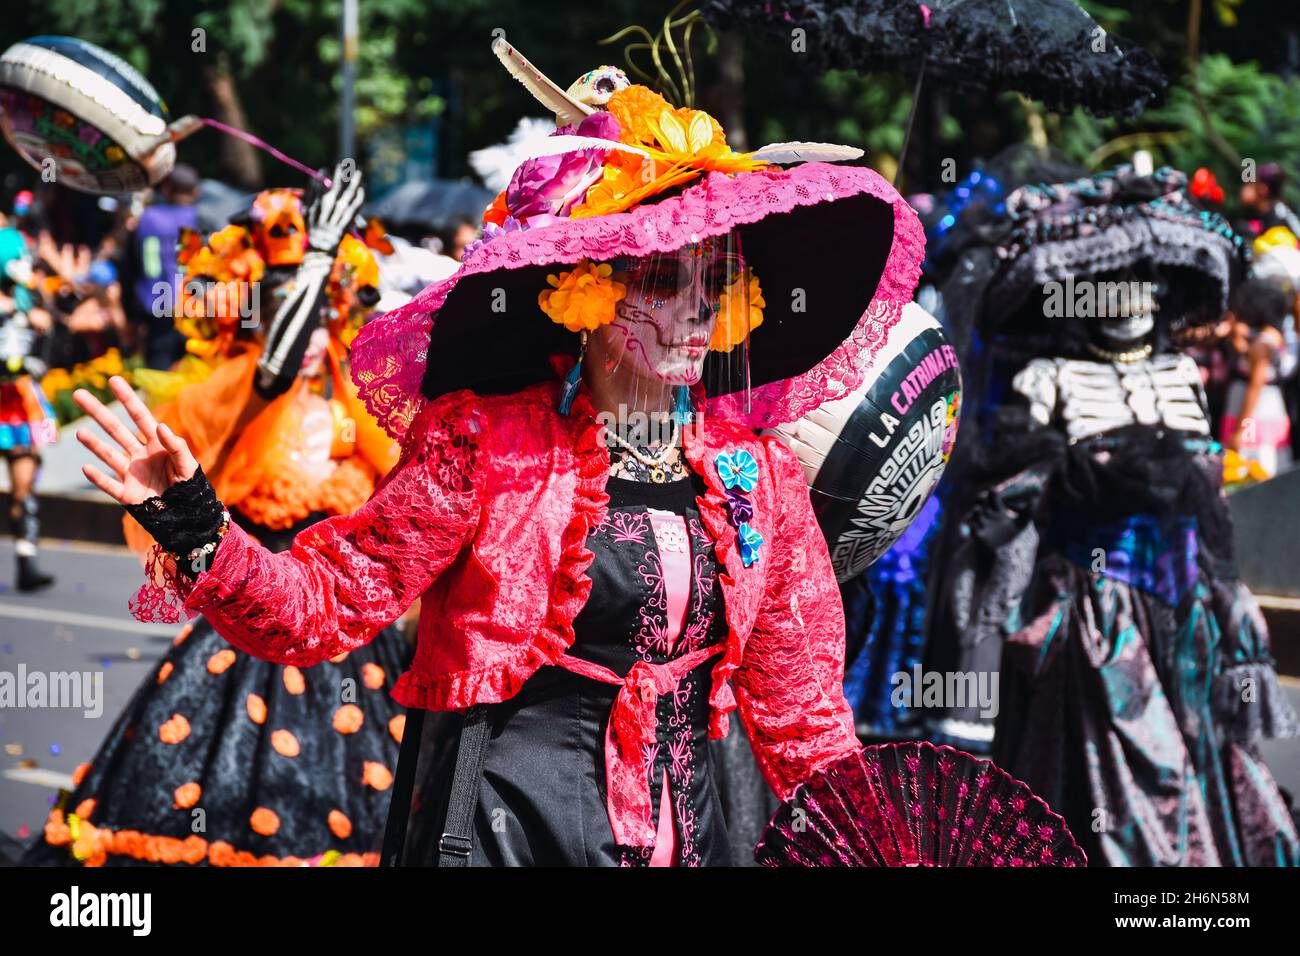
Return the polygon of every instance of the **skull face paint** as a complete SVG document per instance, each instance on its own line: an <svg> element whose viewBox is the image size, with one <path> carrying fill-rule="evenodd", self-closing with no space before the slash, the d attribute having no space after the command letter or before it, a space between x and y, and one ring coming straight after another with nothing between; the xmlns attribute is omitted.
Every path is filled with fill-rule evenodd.
<svg viewBox="0 0 1300 956"><path fill-rule="evenodd" d="M614 320L602 330L614 347L606 350L622 364L631 364L635 373L668 385L693 385L700 381L718 314L720 296L741 266L739 255L729 249L725 239L689 245L675 252L615 263L615 277L627 286L627 296L619 302Z"/></svg>

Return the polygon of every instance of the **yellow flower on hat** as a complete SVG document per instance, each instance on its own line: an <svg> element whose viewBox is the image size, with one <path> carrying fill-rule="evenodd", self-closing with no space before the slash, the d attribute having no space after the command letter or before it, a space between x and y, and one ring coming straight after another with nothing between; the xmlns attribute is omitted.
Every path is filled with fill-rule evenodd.
<svg viewBox="0 0 1300 956"><path fill-rule="evenodd" d="M741 270L720 296L718 317L712 333L710 349L721 352L730 352L738 345L744 342L750 332L762 324L764 302L758 277L747 267Z"/></svg>
<svg viewBox="0 0 1300 956"><path fill-rule="evenodd" d="M627 287L622 283L612 280L612 266L607 263L595 264L588 260L584 260L572 270L547 276L547 282L553 288L541 291L538 299L540 308L555 322L572 331L592 331L614 320L617 303L627 295Z"/></svg>
<svg viewBox="0 0 1300 956"><path fill-rule="evenodd" d="M708 114L702 111L688 110L671 111L664 110L650 122L650 128L666 154L691 155L700 153L712 145L725 149L725 143L717 144L713 137L714 127Z"/></svg>

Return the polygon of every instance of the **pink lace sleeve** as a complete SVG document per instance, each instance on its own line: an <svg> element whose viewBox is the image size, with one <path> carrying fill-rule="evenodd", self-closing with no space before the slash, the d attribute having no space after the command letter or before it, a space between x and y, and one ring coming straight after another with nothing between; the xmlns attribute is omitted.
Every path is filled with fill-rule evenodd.
<svg viewBox="0 0 1300 956"><path fill-rule="evenodd" d="M768 460L781 504L771 544L765 546L767 590L735 676L736 697L760 770L779 797L786 800L795 786L828 762L861 748L854 731L853 715L842 690L845 646L845 623L840 595L823 535L813 512L801 465L795 455L775 438L767 438Z"/></svg>
<svg viewBox="0 0 1300 956"><path fill-rule="evenodd" d="M429 404L408 432L400 462L378 486L370 500L352 514L333 516L298 533L289 552L271 553L233 524L218 548L211 568L198 576L184 603L186 610L201 612L231 644L263 659L282 664L311 665L363 645L410 606L453 561L474 532L478 511L474 482L482 414L463 391Z"/></svg>

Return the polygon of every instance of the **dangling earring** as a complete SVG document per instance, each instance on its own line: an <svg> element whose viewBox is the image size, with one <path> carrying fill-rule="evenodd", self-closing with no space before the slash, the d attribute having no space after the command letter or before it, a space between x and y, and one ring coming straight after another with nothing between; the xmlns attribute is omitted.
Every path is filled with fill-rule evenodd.
<svg viewBox="0 0 1300 956"><path fill-rule="evenodd" d="M572 404L578 390L581 377L582 362L585 356L588 339L588 332L584 330L580 334L580 348L576 363L567 375L562 386L558 409L561 414L566 416L571 413Z"/></svg>
<svg viewBox="0 0 1300 956"><path fill-rule="evenodd" d="M690 421L693 411L693 405L690 394L689 387L685 385L679 385L674 388L671 418L678 426L685 427Z"/></svg>

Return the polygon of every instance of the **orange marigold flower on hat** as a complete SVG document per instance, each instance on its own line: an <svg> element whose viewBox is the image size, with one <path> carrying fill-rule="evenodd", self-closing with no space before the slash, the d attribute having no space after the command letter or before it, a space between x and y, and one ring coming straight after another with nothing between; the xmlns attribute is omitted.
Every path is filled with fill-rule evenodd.
<svg viewBox="0 0 1300 956"><path fill-rule="evenodd" d="M336 731L343 734L351 734L357 732L364 722L364 715L361 709L354 704L344 704L336 710L333 719L333 726Z"/></svg>
<svg viewBox="0 0 1300 956"><path fill-rule="evenodd" d="M382 764L374 761L365 761L363 768L363 783L379 791L387 790L393 782L393 776L390 770Z"/></svg>
<svg viewBox="0 0 1300 956"><path fill-rule="evenodd" d="M330 811L328 818L328 825L330 830L334 836L340 839L346 839L352 834L352 825L349 819L344 813L337 809Z"/></svg>
<svg viewBox="0 0 1300 956"><path fill-rule="evenodd" d="M219 675L225 672L236 660L236 654L233 649L227 648L223 648L211 656L207 663L207 670L214 675Z"/></svg>
<svg viewBox="0 0 1300 956"><path fill-rule="evenodd" d="M264 836L274 835L279 829L280 821L277 815L269 809L264 807L257 807L250 816L250 826L257 833Z"/></svg>
<svg viewBox="0 0 1300 956"><path fill-rule="evenodd" d="M300 752L300 746L295 736L288 730L283 729L273 732L271 739L272 746L275 751L285 757L297 757Z"/></svg>
<svg viewBox="0 0 1300 956"><path fill-rule="evenodd" d="M72 776L72 780L74 788L80 786L91 766L90 762L85 762L78 765L74 770Z"/></svg>
<svg viewBox="0 0 1300 956"><path fill-rule="evenodd" d="M171 661L165 661L160 668L157 677L157 683L160 685L165 682L174 669Z"/></svg>
<svg viewBox="0 0 1300 956"><path fill-rule="evenodd" d="M611 279L612 265L605 263L597 264L584 260L571 270L547 277L547 282L552 288L539 293L539 307L555 322L574 332L585 330L592 331L614 320L617 303L626 296L627 289L624 284Z"/></svg>
<svg viewBox="0 0 1300 956"><path fill-rule="evenodd" d="M757 276L749 268L744 268L720 296L718 318L713 330L710 347L714 351L729 352L744 341L750 332L762 324L765 303Z"/></svg>
<svg viewBox="0 0 1300 956"><path fill-rule="evenodd" d="M284 668L283 679L286 690L291 694L298 695L303 693L305 689L305 680L300 669L293 665L289 665Z"/></svg>
<svg viewBox="0 0 1300 956"><path fill-rule="evenodd" d="M263 698L256 694L249 693L247 697L246 702L246 708L249 718L255 723L260 725L265 722L267 715L267 706Z"/></svg>
<svg viewBox="0 0 1300 956"><path fill-rule="evenodd" d="M405 714L398 714L391 718L388 723L388 729L390 734L399 745L402 741L405 727L406 718Z"/></svg>
<svg viewBox="0 0 1300 956"><path fill-rule="evenodd" d="M372 662L367 662L362 669L363 681L368 689L378 689L383 686L385 679L385 673L382 667Z"/></svg>
<svg viewBox="0 0 1300 956"><path fill-rule="evenodd" d="M187 782L174 790L174 806L178 809L190 809L196 805L201 796L201 786L195 782Z"/></svg>
<svg viewBox="0 0 1300 956"><path fill-rule="evenodd" d="M169 744L178 744L189 736L191 727L187 719L183 715L175 714L160 726L159 735L161 742Z"/></svg>
<svg viewBox="0 0 1300 956"><path fill-rule="evenodd" d="M654 132L651 124L663 111L672 112L672 107L662 95L643 85L634 84L612 94L606 105L607 110L620 124L620 141L630 145L640 145L654 142Z"/></svg>

